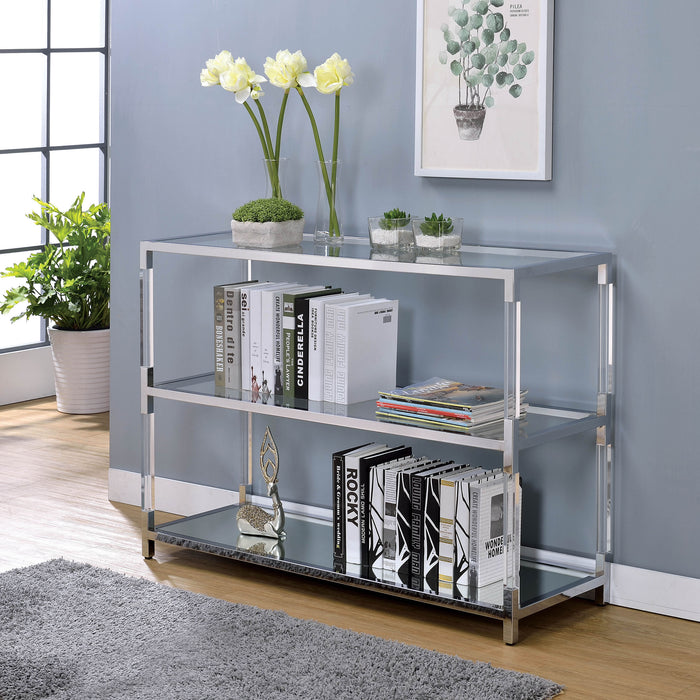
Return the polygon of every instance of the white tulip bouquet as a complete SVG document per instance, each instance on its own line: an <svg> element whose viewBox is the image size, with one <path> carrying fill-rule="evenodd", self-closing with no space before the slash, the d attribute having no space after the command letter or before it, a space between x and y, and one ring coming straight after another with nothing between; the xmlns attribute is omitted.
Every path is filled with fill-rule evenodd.
<svg viewBox="0 0 700 700"><path fill-rule="evenodd" d="M281 197L278 166L279 162L283 121L290 90L294 89L298 92L309 117L317 150L323 181L330 207L330 236L340 236L340 227L337 217L335 202L340 115L340 95L342 88L353 84L354 76L348 62L335 53L323 63L315 68L313 74L307 71L307 61L301 51L279 50L274 58L267 57L264 64L264 72L267 78L254 72L243 57L235 59L229 51L222 51L213 58L206 61L206 67L201 71L200 80L204 87L219 85L226 90L234 93L236 102L245 106L256 128L270 173L270 180L274 197ZM305 87L315 87L321 94L335 94L335 111L330 174L327 167L315 118L304 91ZM269 80L272 85L284 90L276 127L276 138L273 144L266 114L260 99L264 94L260 84ZM256 116L248 101L249 97L255 102L260 118Z"/></svg>

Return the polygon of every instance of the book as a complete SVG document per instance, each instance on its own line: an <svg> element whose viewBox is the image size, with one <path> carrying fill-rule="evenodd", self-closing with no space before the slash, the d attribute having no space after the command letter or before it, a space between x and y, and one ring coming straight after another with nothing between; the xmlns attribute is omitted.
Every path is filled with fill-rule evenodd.
<svg viewBox="0 0 700 700"><path fill-rule="evenodd" d="M422 588L425 592L436 594L440 593L440 567L444 565L443 561L446 545L447 530L445 521L449 508L443 508L443 500L452 499L452 512L454 508L454 488L449 492L443 484L452 484L456 476L472 470L468 465L461 465L445 471L426 477L423 497L422 550L423 557ZM453 529L449 534L450 541L453 545ZM454 512L451 513L451 523L454 518ZM450 571L450 580L453 572Z"/></svg>
<svg viewBox="0 0 700 700"><path fill-rule="evenodd" d="M431 469L418 472L410 475L411 507L410 575L409 580L409 587L415 590L424 590L425 553L426 531L428 529L434 532L435 541L434 548L437 557L437 552L439 536L439 489L433 492L429 489L431 476L453 471L461 466L451 461ZM431 522L426 521L426 513L429 509L431 516ZM437 502L437 509L432 502L433 495ZM430 508L426 507L431 499Z"/></svg>
<svg viewBox="0 0 700 700"><path fill-rule="evenodd" d="M396 498L396 559L395 564L396 584L411 587L411 560L413 529L413 513L411 476L415 473L429 469L437 469L450 463L448 461L436 460L420 470L406 470L398 472L396 487L397 491Z"/></svg>
<svg viewBox="0 0 700 700"><path fill-rule="evenodd" d="M362 565L360 538L360 501L359 460L361 456L378 453L388 448L386 444L371 443L344 455L343 479L344 493L345 560L348 572L357 575L361 575L361 563Z"/></svg>
<svg viewBox="0 0 700 700"><path fill-rule="evenodd" d="M213 287L214 299L214 377L215 387L221 387L225 386L225 374L224 370L225 354L224 325L224 312L225 306L224 285L217 285Z"/></svg>
<svg viewBox="0 0 700 700"><path fill-rule="evenodd" d="M456 579L461 577L455 575L456 567L456 539L455 530L457 498L456 493L456 482L463 479L475 478L486 473L485 469L468 466L449 474L438 477L440 489L439 516L440 527L439 532L438 565L438 587L437 592L442 595L453 597L455 591ZM433 572L430 572L430 580L425 581L432 591L435 584ZM462 562L468 566L468 555Z"/></svg>
<svg viewBox="0 0 700 700"><path fill-rule="evenodd" d="M427 465L437 462L426 457L408 459L403 464L387 468L384 472L384 486L383 541L382 566L385 572L394 573L396 569L397 551L397 494L398 472L411 469L416 470L424 469Z"/></svg>
<svg viewBox="0 0 700 700"><path fill-rule="evenodd" d="M353 299L361 300L369 297L368 293L363 295L354 292L313 298L309 300L309 330L308 353L308 401L323 401L323 382L326 310L327 305L341 303Z"/></svg>
<svg viewBox="0 0 700 700"><path fill-rule="evenodd" d="M270 373L266 378L263 369L262 343L263 331L263 326L267 327L271 319L267 308L263 313L263 293L268 293L275 290L289 287L289 283L265 283L267 284L252 287L249 292L249 321L250 365L249 369L250 373L252 400L257 401L260 397L265 403L273 393L274 387L269 387L272 380Z"/></svg>
<svg viewBox="0 0 700 700"><path fill-rule="evenodd" d="M335 306L335 403L348 404L369 400L375 397L379 387L395 384L396 372L398 329L398 300L374 299L349 305L343 304Z"/></svg>
<svg viewBox="0 0 700 700"><path fill-rule="evenodd" d="M380 464L412 455L412 448L405 446L389 448L377 453L360 456L358 464L359 494L359 521L360 543L360 562L362 567L363 575L370 576L371 561L376 559L382 548L382 538L373 539L371 526L370 477L371 468Z"/></svg>
<svg viewBox="0 0 700 700"><path fill-rule="evenodd" d="M338 293L341 290L326 287L312 291L308 287L306 291L286 292L283 296L283 335L282 358L282 389L284 405L294 406L297 365L297 335L304 322L304 317L297 318L295 306L297 302L304 298ZM303 343L303 328L301 328L301 337Z"/></svg>
<svg viewBox="0 0 700 700"><path fill-rule="evenodd" d="M250 282L240 286L240 339L241 361L241 389L245 391L252 391L250 355L251 348L250 343L251 328L250 327L250 295L251 289L259 286L269 284L266 282Z"/></svg>
<svg viewBox="0 0 700 700"><path fill-rule="evenodd" d="M367 447L370 443L365 444L336 452L332 454L333 504L333 555L335 560L345 560L345 504L344 481L345 455L350 453Z"/></svg>
<svg viewBox="0 0 700 700"><path fill-rule="evenodd" d="M275 288L263 289L261 293L261 335L260 346L262 385L266 385L271 397L277 396L281 388L282 366L282 316L283 292L288 291L302 289L303 285L289 283Z"/></svg>
<svg viewBox="0 0 700 700"><path fill-rule="evenodd" d="M501 472L491 479L479 479L469 483L470 510L469 515L469 588L480 588L504 579L505 572L505 552L513 545L512 538L505 538L504 497L512 499L514 492L512 479L506 481L505 473ZM509 488L504 488L507 482Z"/></svg>
<svg viewBox="0 0 700 700"><path fill-rule="evenodd" d="M258 282L254 280L214 286L215 328L215 386L225 387L237 390L241 388L240 341L240 287Z"/></svg>
<svg viewBox="0 0 700 700"><path fill-rule="evenodd" d="M370 469L370 493L369 498L370 502L369 525L371 531L370 536L371 541L379 544L370 553L369 569L372 576L377 580L388 582L393 582L393 574L389 575L384 564L385 547L384 530L384 518L385 500L384 496L385 482L385 471L414 463L415 459L411 457L404 457L374 466Z"/></svg>
<svg viewBox="0 0 700 700"><path fill-rule="evenodd" d="M323 373L323 402L335 403L336 351L336 322L335 324L336 312L339 304L333 304L326 307L325 311L324 328ZM363 303L367 300L364 298L356 298L342 302L342 305Z"/></svg>
<svg viewBox="0 0 700 700"><path fill-rule="evenodd" d="M295 332L295 350L296 356L294 386L294 395L296 400L301 401L302 407L308 404L308 375L310 328L310 318L309 307L312 297L305 295L296 298L294 302ZM336 296L343 291L339 288L332 289L328 288L325 294L315 296Z"/></svg>

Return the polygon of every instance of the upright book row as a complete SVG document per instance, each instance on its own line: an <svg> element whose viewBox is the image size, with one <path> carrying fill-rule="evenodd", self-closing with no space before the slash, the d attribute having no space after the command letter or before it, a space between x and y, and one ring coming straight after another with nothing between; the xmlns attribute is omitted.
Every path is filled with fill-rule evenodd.
<svg viewBox="0 0 700 700"><path fill-rule="evenodd" d="M515 493L514 482L500 469L476 468L454 462L413 456L411 447L370 443L333 454L334 565L337 571L425 592L454 598L477 599L479 589L504 580L507 550L518 542L504 541L504 497L506 493L513 507Z"/></svg>
<svg viewBox="0 0 700 700"><path fill-rule="evenodd" d="M215 384L217 388L250 392L251 400L303 407L310 401L324 401L342 405L373 399L380 386L395 385L398 318L398 300L374 299L370 294L344 293L337 287L251 281L214 286L214 310Z"/></svg>

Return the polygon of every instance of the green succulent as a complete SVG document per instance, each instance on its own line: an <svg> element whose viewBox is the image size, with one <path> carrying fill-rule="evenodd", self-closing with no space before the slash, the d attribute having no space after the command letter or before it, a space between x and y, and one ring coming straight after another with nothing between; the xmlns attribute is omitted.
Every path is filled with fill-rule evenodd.
<svg viewBox="0 0 700 700"><path fill-rule="evenodd" d="M453 223L451 218L445 218L442 213L438 217L434 212L431 217L425 217L423 222L421 222L420 227L423 234L435 237L451 233L454 229Z"/></svg>
<svg viewBox="0 0 700 700"><path fill-rule="evenodd" d="M384 213L384 217L380 219L379 224L380 228L386 230L392 230L406 227L410 220L411 215L406 213L405 211L395 208Z"/></svg>
<svg viewBox="0 0 700 700"><path fill-rule="evenodd" d="M241 206L234 211L232 217L234 220L242 222L277 222L302 219L304 214L301 208L282 198L270 198L253 200Z"/></svg>

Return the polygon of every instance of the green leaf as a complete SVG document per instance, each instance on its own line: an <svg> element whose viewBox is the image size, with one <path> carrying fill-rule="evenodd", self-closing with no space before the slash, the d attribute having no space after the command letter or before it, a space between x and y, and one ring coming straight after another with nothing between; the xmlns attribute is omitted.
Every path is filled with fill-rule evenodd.
<svg viewBox="0 0 700 700"><path fill-rule="evenodd" d="M487 74L484 74L481 80L482 84L486 87L491 87L494 81L494 76L489 73L485 73Z"/></svg>
<svg viewBox="0 0 700 700"><path fill-rule="evenodd" d="M483 16L479 14L472 14L469 18L469 20L466 26L470 29L478 29L482 26L483 22Z"/></svg>
<svg viewBox="0 0 700 700"><path fill-rule="evenodd" d="M527 66L520 64L513 67L513 74L517 80L522 80L526 76L527 72Z"/></svg>
<svg viewBox="0 0 700 700"><path fill-rule="evenodd" d="M456 24L461 27L465 27L468 23L469 19L469 15L467 11L463 9L459 9L454 12L452 17Z"/></svg>
<svg viewBox="0 0 700 700"><path fill-rule="evenodd" d="M504 2L504 0L490 0L492 6L496 7L500 7L503 6Z"/></svg>
<svg viewBox="0 0 700 700"><path fill-rule="evenodd" d="M518 44L517 51L520 54L524 54L527 49L526 42L522 42Z"/></svg>
<svg viewBox="0 0 700 700"><path fill-rule="evenodd" d="M504 27L504 19L502 13L493 13L488 16L486 20L486 24L488 28L494 32L500 32Z"/></svg>
<svg viewBox="0 0 700 700"><path fill-rule="evenodd" d="M507 85L511 85L514 81L514 77L512 74L508 73L506 74L505 83Z"/></svg>
<svg viewBox="0 0 700 700"><path fill-rule="evenodd" d="M483 68L486 64L486 60L482 53L477 53L471 56L471 62L473 67L479 70Z"/></svg>
<svg viewBox="0 0 700 700"><path fill-rule="evenodd" d="M485 0L477 0L473 5L473 10L481 15L485 15L488 11L488 2Z"/></svg>
<svg viewBox="0 0 700 700"><path fill-rule="evenodd" d="M462 73L462 64L457 60L453 60L450 64L450 69L453 74L453 75L458 76Z"/></svg>
<svg viewBox="0 0 700 700"><path fill-rule="evenodd" d="M507 73L502 71L497 74L495 79L498 86L503 87L506 83Z"/></svg>
<svg viewBox="0 0 700 700"><path fill-rule="evenodd" d="M507 54L503 53L498 56L497 61L498 65L502 67L506 65L508 58Z"/></svg>
<svg viewBox="0 0 700 700"><path fill-rule="evenodd" d="M509 40L510 36L510 30L509 28L505 28L500 32L500 37L501 41L507 42Z"/></svg>
<svg viewBox="0 0 700 700"><path fill-rule="evenodd" d="M447 62L447 52L444 50L439 52L439 56L438 57L441 64L446 64Z"/></svg>
<svg viewBox="0 0 700 700"><path fill-rule="evenodd" d="M449 28L447 23L443 23L440 25L440 29L443 33L449 31Z"/></svg>
<svg viewBox="0 0 700 700"><path fill-rule="evenodd" d="M516 40L512 39L511 40L507 42L507 51L509 54L514 52L516 51L518 46L518 42Z"/></svg>
<svg viewBox="0 0 700 700"><path fill-rule="evenodd" d="M497 64L495 63L494 63L488 66L488 73L494 76L499 72L499 68Z"/></svg>
<svg viewBox="0 0 700 700"><path fill-rule="evenodd" d="M509 92L514 98L516 98L520 96L522 92L522 87L518 84L516 83L510 87Z"/></svg>
<svg viewBox="0 0 700 700"><path fill-rule="evenodd" d="M443 33L443 35L444 41L447 43L455 40L455 37L453 33L449 30L448 30Z"/></svg>
<svg viewBox="0 0 700 700"><path fill-rule="evenodd" d="M495 102L493 97L489 95L485 98L484 103L485 107L489 108L494 106Z"/></svg>
<svg viewBox="0 0 700 700"><path fill-rule="evenodd" d="M486 28L481 31L481 38L485 45L491 45L494 40L494 33L490 29Z"/></svg>
<svg viewBox="0 0 700 700"><path fill-rule="evenodd" d="M486 47L482 52L485 58L488 65L493 64L496 60L498 56L498 49L496 45L492 44L492 45Z"/></svg>
<svg viewBox="0 0 700 700"><path fill-rule="evenodd" d="M451 41L447 42L447 51L452 55L456 54L460 49L460 43L455 41Z"/></svg>
<svg viewBox="0 0 700 700"><path fill-rule="evenodd" d="M520 56L516 53L513 53L509 55L508 61L509 65L513 66L517 64L519 61Z"/></svg>
<svg viewBox="0 0 700 700"><path fill-rule="evenodd" d="M534 60L535 59L535 55L534 51L528 51L522 55L521 60L523 64L527 65L531 64Z"/></svg>
<svg viewBox="0 0 700 700"><path fill-rule="evenodd" d="M464 54L466 55L470 54L475 51L477 47L474 41L470 40L463 43L462 48Z"/></svg>
<svg viewBox="0 0 700 700"><path fill-rule="evenodd" d="M480 84L483 73L477 72L469 75L465 77L466 82L472 87L475 87Z"/></svg>

